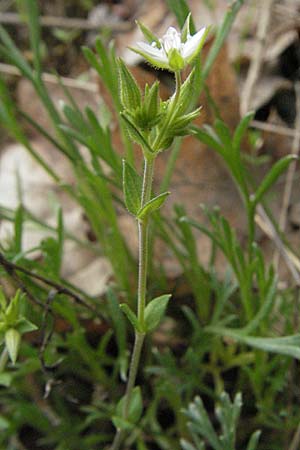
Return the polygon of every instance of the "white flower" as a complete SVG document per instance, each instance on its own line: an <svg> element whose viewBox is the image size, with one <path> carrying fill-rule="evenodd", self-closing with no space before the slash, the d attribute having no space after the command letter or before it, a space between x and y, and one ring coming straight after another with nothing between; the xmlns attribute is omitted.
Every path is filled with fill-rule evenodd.
<svg viewBox="0 0 300 450"><path fill-rule="evenodd" d="M182 38L182 34L173 27L169 27L165 35L160 39L153 40L151 43L141 42L137 42L137 48L132 48L132 50L141 55L155 67L176 71L181 70L195 58L199 53L203 45L208 32L208 28L203 28L192 36L188 33L184 42Z"/></svg>

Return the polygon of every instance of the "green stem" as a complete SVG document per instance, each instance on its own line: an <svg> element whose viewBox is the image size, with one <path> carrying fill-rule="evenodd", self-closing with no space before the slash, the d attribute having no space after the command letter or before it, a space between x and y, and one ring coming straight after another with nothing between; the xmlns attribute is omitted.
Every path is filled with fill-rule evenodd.
<svg viewBox="0 0 300 450"><path fill-rule="evenodd" d="M248 255L249 263L251 263L253 256L253 244L255 240L255 207L254 209L252 202L251 204L251 200L246 200L247 217L248 225Z"/></svg>
<svg viewBox="0 0 300 450"><path fill-rule="evenodd" d="M147 276L149 247L148 242L148 229L149 225L147 219L139 221L138 225L139 231L139 262L138 285L138 319L141 327L144 327L144 315L146 303ZM134 348L132 353L128 380L125 395L124 409L122 417L125 421L128 417L130 403L133 389L135 385L137 372L139 365L142 347L144 341L145 333L140 333L136 331L135 338ZM144 164L144 172L142 193L141 202L141 207L150 200L152 188L154 161L145 159ZM123 429L118 429L111 447L111 450L118 450L120 447L126 433Z"/></svg>
<svg viewBox="0 0 300 450"><path fill-rule="evenodd" d="M138 284L138 305L137 310L138 320L142 330L145 324L145 315L148 265L149 243L149 220L147 218L139 221L138 225L139 241L139 261ZM130 403L133 389L135 385L137 372L139 365L140 359L145 333L135 332L135 342L130 364L129 375L125 395L124 409L122 417L125 421L128 417ZM176 71L175 75L176 85L176 89L169 112L161 131L155 140L152 147L155 155L158 151L176 111L176 106L180 95L181 79L181 73ZM151 199L154 164L154 159L150 159L144 158L144 164L143 185L141 199L141 208ZM118 429L110 450L119 450L126 433L123 429Z"/></svg>

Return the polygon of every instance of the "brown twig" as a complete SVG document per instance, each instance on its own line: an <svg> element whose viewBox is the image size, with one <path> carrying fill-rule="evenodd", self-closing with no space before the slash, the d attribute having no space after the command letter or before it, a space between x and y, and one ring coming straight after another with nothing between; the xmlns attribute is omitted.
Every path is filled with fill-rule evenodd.
<svg viewBox="0 0 300 450"><path fill-rule="evenodd" d="M283 195L282 205L279 220L279 228L281 232L284 232L286 227L287 213L290 201L292 190L293 183L296 167L297 162L295 159L290 165L288 169ZM299 81L295 83L296 101L296 110L295 129L295 133L292 145L292 149L291 153L297 156L299 155L300 139L300 83ZM279 252L275 252L273 261L276 269L278 269L279 262L280 256Z"/></svg>
<svg viewBox="0 0 300 450"><path fill-rule="evenodd" d="M16 264L12 263L6 259L2 253L0 253L0 264L5 270L9 275L14 276L17 271L25 274L32 278L36 279L49 286L50 286L56 290L58 294L64 294L74 299L74 301L90 310L99 317L103 318L102 317L94 306L88 303L76 293L70 289L43 276L37 274L31 271ZM22 289L31 299L32 295L30 294L20 279L18 278L19 283L22 283ZM34 299L35 303L39 304L40 306L44 307L44 303Z"/></svg>
<svg viewBox="0 0 300 450"><path fill-rule="evenodd" d="M120 22L110 21L106 19L95 23L87 19L77 18L60 17L52 16L42 16L38 19L42 27L55 27L68 29L91 30L99 30L104 28L108 28L113 31L122 32L127 32L132 28L132 24L128 22ZM16 13L7 12L3 13L0 13L0 23L6 24L19 25L24 25L24 20Z"/></svg>
<svg viewBox="0 0 300 450"><path fill-rule="evenodd" d="M250 124L251 127L264 131L289 137L295 138L299 135L300 138L300 133L297 133L296 130L290 129L290 128L275 124L263 122L262 121L253 120Z"/></svg>
<svg viewBox="0 0 300 450"><path fill-rule="evenodd" d="M47 73L43 73L42 78L45 82L53 84L59 84L59 79L60 80L65 87L78 89L96 93L99 91L97 83L90 82L67 77L59 77L59 78L55 75ZM0 63L0 72L4 74L16 76L21 76L19 69L12 65L3 63Z"/></svg>
<svg viewBox="0 0 300 450"><path fill-rule="evenodd" d="M281 256L283 257L290 272L294 279L297 286L300 286L300 274L299 276L300 268L300 262L298 258L294 254L288 250L282 241L274 226L262 206L258 204L257 213L255 219L257 224L261 229L269 238L273 240L276 247Z"/></svg>
<svg viewBox="0 0 300 450"><path fill-rule="evenodd" d="M273 0L266 0L263 2L261 2L261 8L260 17L257 30L256 44L252 59L245 83L243 89L241 97L241 113L243 117L248 111L255 84L260 72L263 57L263 53L267 35L270 19Z"/></svg>

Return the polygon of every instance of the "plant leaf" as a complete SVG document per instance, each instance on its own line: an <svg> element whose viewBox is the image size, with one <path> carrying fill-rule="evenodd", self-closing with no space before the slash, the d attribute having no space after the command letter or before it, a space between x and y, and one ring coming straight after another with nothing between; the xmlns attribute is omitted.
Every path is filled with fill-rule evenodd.
<svg viewBox="0 0 300 450"><path fill-rule="evenodd" d="M125 125L126 130L129 135L136 143L140 145L145 155L146 156L150 158L152 157L153 159L153 152L151 148L146 140L140 132L124 112L120 114L122 119Z"/></svg>
<svg viewBox="0 0 300 450"><path fill-rule="evenodd" d="M251 435L251 436L246 450L256 450L257 446L261 433L261 432L262 431L258 430Z"/></svg>
<svg viewBox="0 0 300 450"><path fill-rule="evenodd" d="M235 150L236 151L240 149L241 142L245 133L247 130L251 121L253 120L254 114L253 112L248 112L243 118L240 122L235 131L233 137L232 145Z"/></svg>
<svg viewBox="0 0 300 450"><path fill-rule="evenodd" d="M135 216L137 215L140 209L141 200L142 182L141 178L130 164L123 160L123 188L125 203L128 210L131 213Z"/></svg>
<svg viewBox="0 0 300 450"><path fill-rule="evenodd" d="M169 8L173 13L176 17L178 24L180 28L184 28L183 27L188 16L190 12L190 10L186 0L178 0L174 1L170 0L166 0L166 2ZM192 18L190 20L190 30L191 34L194 34L196 30Z"/></svg>
<svg viewBox="0 0 300 450"><path fill-rule="evenodd" d="M273 166L264 178L255 193L252 201L254 206L258 203L267 191L267 190L271 188L278 178L288 166L291 162L296 160L298 156L292 155L288 155L282 158L277 162Z"/></svg>
<svg viewBox="0 0 300 450"><path fill-rule="evenodd" d="M228 328L216 327L212 327L208 326L206 330L215 334L229 337L239 342L244 343L250 346L264 351L290 356L299 360L300 360L300 334L297 334L288 336L271 338L272 337L266 337L246 336L239 330L232 329Z"/></svg>
<svg viewBox="0 0 300 450"><path fill-rule="evenodd" d="M163 317L168 303L171 296L171 294L165 294L150 301L146 307L145 310L145 319L146 329L147 331L151 331L155 329L158 325Z"/></svg>
<svg viewBox="0 0 300 450"><path fill-rule="evenodd" d="M148 202L138 211L137 218L141 220L145 219L147 217L152 213L160 208L163 204L168 196L169 196L170 192L165 192L153 198Z"/></svg>
<svg viewBox="0 0 300 450"><path fill-rule="evenodd" d="M143 404L141 390L139 386L136 386L133 390L131 395L128 413L127 417L126 422L130 424L136 424L139 420L142 414L143 408ZM126 399L126 395L124 395L118 403L116 409L116 417L123 421L124 407ZM120 425L120 423L122 422L118 421Z"/></svg>
<svg viewBox="0 0 300 450"><path fill-rule="evenodd" d="M142 332L141 327L139 323L138 319L136 315L126 303L119 304L121 309L133 326L137 331Z"/></svg>

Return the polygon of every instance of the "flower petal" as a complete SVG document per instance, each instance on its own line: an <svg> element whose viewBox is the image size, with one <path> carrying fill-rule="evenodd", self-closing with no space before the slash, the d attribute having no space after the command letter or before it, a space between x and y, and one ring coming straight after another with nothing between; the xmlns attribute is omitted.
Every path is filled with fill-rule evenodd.
<svg viewBox="0 0 300 450"><path fill-rule="evenodd" d="M208 28L203 28L194 35L188 38L182 49L182 54L183 58L189 62L193 59L200 50L204 43L204 41L208 32Z"/></svg>
<svg viewBox="0 0 300 450"><path fill-rule="evenodd" d="M162 45L164 48L166 53L168 54L171 50L175 48L175 49L180 50L181 48L181 34L173 27L169 27L166 33L161 40Z"/></svg>
<svg viewBox="0 0 300 450"><path fill-rule="evenodd" d="M159 62L165 63L169 62L166 54L164 50L163 49L159 49L156 47L143 42L137 42L137 45L138 49L142 51L145 55L149 55L149 57L154 58Z"/></svg>
<svg viewBox="0 0 300 450"><path fill-rule="evenodd" d="M140 55L147 61L155 67L163 69L168 69L169 67L169 62L164 50L150 45L143 42L138 42L137 45L140 48L134 48L130 47L131 50Z"/></svg>

